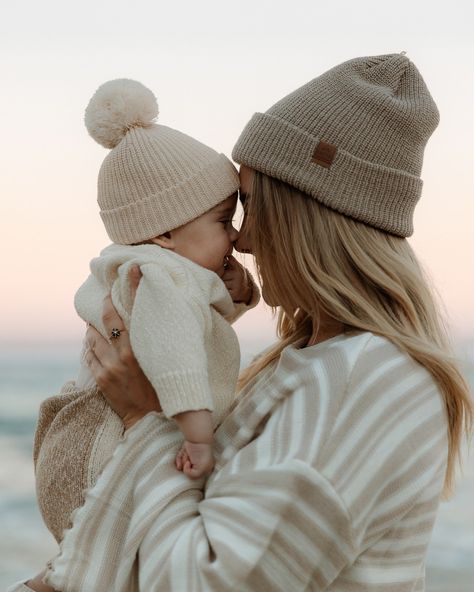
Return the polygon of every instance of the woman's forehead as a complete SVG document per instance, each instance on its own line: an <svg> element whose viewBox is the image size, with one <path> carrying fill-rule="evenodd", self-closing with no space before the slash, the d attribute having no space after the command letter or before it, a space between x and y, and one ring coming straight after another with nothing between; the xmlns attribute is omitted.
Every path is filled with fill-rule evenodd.
<svg viewBox="0 0 474 592"><path fill-rule="evenodd" d="M250 194L252 183L254 170L250 168L245 166L246 165L241 165L239 173L240 181L240 189L241 193L246 194Z"/></svg>

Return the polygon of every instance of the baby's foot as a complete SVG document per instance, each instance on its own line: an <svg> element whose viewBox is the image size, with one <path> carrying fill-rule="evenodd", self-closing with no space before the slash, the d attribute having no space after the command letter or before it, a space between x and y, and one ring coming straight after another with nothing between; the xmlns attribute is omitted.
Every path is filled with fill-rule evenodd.
<svg viewBox="0 0 474 592"><path fill-rule="evenodd" d="M191 478L195 479L208 475L212 472L214 465L214 461L212 449L212 444L204 443L194 443L185 441L181 449L177 454L175 463L178 470L182 471Z"/></svg>

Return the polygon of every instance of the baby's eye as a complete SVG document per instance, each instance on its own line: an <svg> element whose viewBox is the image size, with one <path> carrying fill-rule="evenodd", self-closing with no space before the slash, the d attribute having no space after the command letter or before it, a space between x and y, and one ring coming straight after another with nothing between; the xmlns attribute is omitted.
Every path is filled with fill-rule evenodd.
<svg viewBox="0 0 474 592"><path fill-rule="evenodd" d="M221 220L221 224L222 223L226 226L232 224L234 221L234 219L223 219L225 220Z"/></svg>

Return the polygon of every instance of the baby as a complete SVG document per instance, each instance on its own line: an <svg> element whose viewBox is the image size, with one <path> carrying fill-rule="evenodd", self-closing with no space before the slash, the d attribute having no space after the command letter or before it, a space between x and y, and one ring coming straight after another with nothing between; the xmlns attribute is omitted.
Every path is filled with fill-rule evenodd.
<svg viewBox="0 0 474 592"><path fill-rule="evenodd" d="M175 467L194 479L209 474L213 467L213 431L225 416L234 396L240 362L239 343L230 323L258 302L259 295L250 275L232 256L233 244L238 235L231 222L235 212L239 182L236 170L227 158L179 131L154 123L158 110L155 96L140 83L129 80L114 80L102 85L92 98L86 110L85 121L90 135L110 151L99 170L98 201L106 230L113 243L91 262L91 274L75 295L75 307L81 318L95 326L112 344L122 332L114 328L108 335L102 321L103 298L109 293L128 331L134 354L157 393L164 414L175 422L183 434L184 443L175 460ZM83 491L93 485L123 433L121 421L105 403L85 362L87 351L85 347L78 379L66 385L59 396L50 398L42 404L35 442L35 459L38 501L47 525L59 541L72 511L83 502ZM140 268L142 277L134 299L131 295L129 272L137 264Z"/></svg>

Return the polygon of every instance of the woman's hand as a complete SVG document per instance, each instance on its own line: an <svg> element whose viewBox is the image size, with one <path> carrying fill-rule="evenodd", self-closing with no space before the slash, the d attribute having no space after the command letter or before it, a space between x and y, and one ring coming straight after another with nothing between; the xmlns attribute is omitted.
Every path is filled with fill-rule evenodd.
<svg viewBox="0 0 474 592"><path fill-rule="evenodd" d="M229 256L227 260L228 265L224 272L222 278L231 296L234 303L238 303L242 302L248 304L252 297L252 285L247 271L233 256Z"/></svg>
<svg viewBox="0 0 474 592"><path fill-rule="evenodd" d="M152 411L161 411L161 407L155 391L141 369L131 349L129 336L120 317L112 303L110 295L104 300L103 317L104 325L111 336L110 340L104 339L100 333L91 326L87 329L86 340L89 348L86 357L87 363L103 395L112 409L120 416L126 429L131 427L148 413ZM141 276L140 267L132 267L130 274L130 281L133 298L135 296ZM119 333L118 337L112 337L113 331L118 329Z"/></svg>
<svg viewBox="0 0 474 592"><path fill-rule="evenodd" d="M35 592L56 592L53 588L43 582L42 580L46 572L46 569L32 579L27 581L25 585Z"/></svg>

